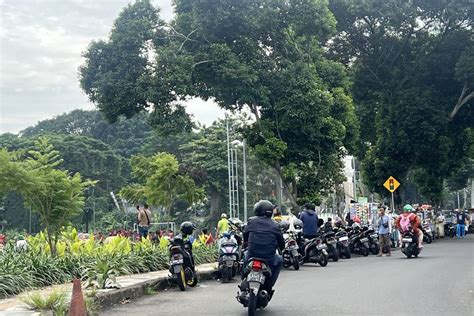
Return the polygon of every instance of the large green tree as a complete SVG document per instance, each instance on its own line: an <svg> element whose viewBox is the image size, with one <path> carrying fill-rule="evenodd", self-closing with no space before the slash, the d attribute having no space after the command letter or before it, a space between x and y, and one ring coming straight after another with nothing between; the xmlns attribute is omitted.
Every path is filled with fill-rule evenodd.
<svg viewBox="0 0 474 316"><path fill-rule="evenodd" d="M473 6L460 1L440 1L364 0L360 1L340 0L330 0L331 8L337 19L339 31L331 42L330 51L335 59L346 63L353 73L352 93L356 104L361 127L361 136L364 146L360 147L359 155L363 160L365 179L371 190L386 193L382 185L388 176L393 175L404 183L409 180L414 181L422 194L431 202L438 203L442 199L443 181L461 167L468 156L469 138L474 122L472 106L474 96L472 75L474 68L472 60L473 42ZM403 186L399 200L403 199Z"/></svg>
<svg viewBox="0 0 474 316"><path fill-rule="evenodd" d="M42 223L46 230L48 242L52 253L56 254L56 245L61 229L68 224L72 217L81 212L84 204L84 190L95 183L91 181L84 181L78 173L72 175L66 170L58 170L57 168L61 161L59 153L43 138L36 143L36 150L29 151L26 158L19 152L10 152L5 149L0 149L0 176L2 180L0 184L0 192L4 193L12 191L18 192L24 199L24 203L38 214Z"/></svg>
<svg viewBox="0 0 474 316"><path fill-rule="evenodd" d="M174 4L176 16L168 25L159 20L157 12L148 1L138 1L124 9L116 21L108 41L94 42L85 54L86 62L80 71L81 85L90 98L111 121L122 115L129 117L146 109L152 109L151 118L155 128L169 133L189 128L188 118L179 102L191 96L214 100L223 108L233 111L250 111L254 116L254 123L247 126L246 135L258 156L275 169L282 178L294 206L303 200L318 200L320 193L331 189L340 180L341 158L348 150L353 150L358 134L358 127L351 98L348 93L349 81L342 65L324 57L323 47L335 33L335 20L325 0L284 1L245 0L201 1L177 0Z"/></svg>

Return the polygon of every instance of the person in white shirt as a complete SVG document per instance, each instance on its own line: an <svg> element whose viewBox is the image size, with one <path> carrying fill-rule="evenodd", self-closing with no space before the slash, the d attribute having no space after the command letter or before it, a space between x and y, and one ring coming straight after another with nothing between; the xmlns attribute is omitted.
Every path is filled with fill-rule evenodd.
<svg viewBox="0 0 474 316"><path fill-rule="evenodd" d="M444 237L445 235L444 224L445 226L445 218L442 212L438 212L438 215L436 219L436 231L439 237Z"/></svg>

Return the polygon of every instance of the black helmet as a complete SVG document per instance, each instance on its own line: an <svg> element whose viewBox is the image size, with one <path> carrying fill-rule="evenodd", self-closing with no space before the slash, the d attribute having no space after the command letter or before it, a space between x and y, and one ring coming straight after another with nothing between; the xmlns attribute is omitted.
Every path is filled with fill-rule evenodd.
<svg viewBox="0 0 474 316"><path fill-rule="evenodd" d="M187 222L183 222L180 226L180 230L182 234L187 235L191 235L196 228L196 227L192 222L186 221Z"/></svg>
<svg viewBox="0 0 474 316"><path fill-rule="evenodd" d="M271 217L273 213L274 206L270 201L266 200L261 200L255 204L254 207L254 211L256 216L262 216Z"/></svg>

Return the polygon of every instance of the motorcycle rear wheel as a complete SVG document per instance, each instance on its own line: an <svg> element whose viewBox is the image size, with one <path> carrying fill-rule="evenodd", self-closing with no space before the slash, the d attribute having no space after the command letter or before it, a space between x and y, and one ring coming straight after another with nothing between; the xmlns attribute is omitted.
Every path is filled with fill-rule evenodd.
<svg viewBox="0 0 474 316"><path fill-rule="evenodd" d="M251 290L249 294L248 307L248 316L255 316L256 314L256 310L257 298L254 292L252 291Z"/></svg>
<svg viewBox="0 0 474 316"><path fill-rule="evenodd" d="M229 282L231 282L233 277L233 268L231 267L227 267L226 280Z"/></svg>
<svg viewBox="0 0 474 316"><path fill-rule="evenodd" d="M292 263L293 267L296 271L299 270L300 266L300 264L298 258L295 258L295 257L291 260L293 261Z"/></svg>
<svg viewBox="0 0 474 316"><path fill-rule="evenodd" d="M346 259L350 259L351 257L351 253L349 247L345 247L344 252L344 256Z"/></svg>
<svg viewBox="0 0 474 316"><path fill-rule="evenodd" d="M426 242L427 244L431 244L432 242L432 237L428 234L426 234Z"/></svg>
<svg viewBox="0 0 474 316"><path fill-rule="evenodd" d="M367 248L364 246L362 246L360 250L361 255L365 257L369 255L369 251L368 248Z"/></svg>
<svg viewBox="0 0 474 316"><path fill-rule="evenodd" d="M327 266L328 262L328 256L327 256L324 254L320 254L318 263L323 267Z"/></svg>
<svg viewBox="0 0 474 316"><path fill-rule="evenodd" d="M178 286L181 291L185 291L186 289L186 279L185 272L183 267L181 267L179 274L176 274L176 275Z"/></svg>
<svg viewBox="0 0 474 316"><path fill-rule="evenodd" d="M337 248L333 246L330 246L331 257L332 257L333 262L337 262L339 258L339 254Z"/></svg>

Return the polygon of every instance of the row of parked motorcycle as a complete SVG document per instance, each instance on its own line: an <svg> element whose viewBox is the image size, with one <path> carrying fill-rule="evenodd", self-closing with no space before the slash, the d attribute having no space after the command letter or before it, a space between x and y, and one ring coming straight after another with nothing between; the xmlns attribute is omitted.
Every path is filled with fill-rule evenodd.
<svg viewBox="0 0 474 316"><path fill-rule="evenodd" d="M309 263L318 264L324 268L331 259L334 263L341 258L350 259L353 254L364 256L371 254L376 255L380 250L377 233L372 227L355 225L351 227L325 225L321 225L319 234L313 238L308 239L303 237L301 220L295 219L290 223L286 221L279 223L285 242L285 246L281 253L284 268L299 270L301 265ZM247 264L245 282L249 288L246 295L236 297L249 311L249 315L254 315L256 308L265 308L272 296L271 287L266 289L271 273L267 262L253 257ZM243 269L242 231L244 227L232 224L233 229L223 234L219 241L219 251L218 268L221 282L231 282L235 276L241 273ZM184 291L187 286L192 287L197 286L197 280L191 242L181 236L177 236L173 239L170 249L170 271L180 289ZM409 258L418 256L419 252L416 238L410 232L401 236L401 250ZM434 236L428 225L423 225L424 234L431 242ZM387 248L382 250L387 253Z"/></svg>

